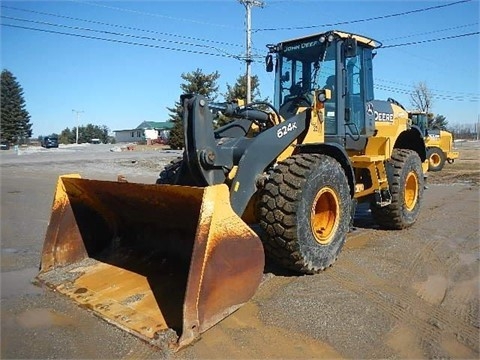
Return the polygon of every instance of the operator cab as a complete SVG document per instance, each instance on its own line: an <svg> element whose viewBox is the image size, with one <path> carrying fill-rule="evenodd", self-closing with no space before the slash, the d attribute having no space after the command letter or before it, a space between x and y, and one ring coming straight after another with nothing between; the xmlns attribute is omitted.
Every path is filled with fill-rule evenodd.
<svg viewBox="0 0 480 360"><path fill-rule="evenodd" d="M366 139L375 132L374 113L367 110L366 104L374 99L372 65L375 48L379 46L378 42L361 36L349 34L337 31L332 31L322 34L318 34L304 38L290 40L274 45L268 45L270 53L276 53L275 70L275 82L274 103L280 114L287 119L295 115L300 108L312 106L312 92L321 89L329 89L332 97L324 102L324 121L325 141L340 143L348 149L360 150L365 147ZM267 71L273 71L273 55L267 55Z"/></svg>
<svg viewBox="0 0 480 360"><path fill-rule="evenodd" d="M410 112L409 115L410 120L411 118L412 124L413 125L418 126L421 132L424 136L427 136L428 134L427 126L428 122L427 114L423 112Z"/></svg>

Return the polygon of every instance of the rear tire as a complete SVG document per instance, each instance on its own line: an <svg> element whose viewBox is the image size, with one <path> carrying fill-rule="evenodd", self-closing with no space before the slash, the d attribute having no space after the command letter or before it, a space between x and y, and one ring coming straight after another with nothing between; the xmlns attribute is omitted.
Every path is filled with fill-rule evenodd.
<svg viewBox="0 0 480 360"><path fill-rule="evenodd" d="M391 158L386 165L387 175L390 186L390 191L392 199L391 204L383 207L373 204L371 206L372 214L377 224L386 229L403 229L411 226L416 222L423 198L424 182L424 176L421 161L418 155L415 151L403 149L394 149Z"/></svg>
<svg viewBox="0 0 480 360"><path fill-rule="evenodd" d="M445 156L443 152L440 148L436 147L431 147L433 148L428 148L427 153L427 157L429 162L428 169L428 170L433 172L440 171L443 169L446 160Z"/></svg>
<svg viewBox="0 0 480 360"><path fill-rule="evenodd" d="M332 157L320 154L301 154L292 156L284 161L279 163L266 183L260 197L259 206L259 214L260 224L264 232L263 240L265 249L268 256L285 267L303 273L316 273L332 265L343 247L349 228L351 214L350 210L352 205L348 181L341 165Z"/></svg>

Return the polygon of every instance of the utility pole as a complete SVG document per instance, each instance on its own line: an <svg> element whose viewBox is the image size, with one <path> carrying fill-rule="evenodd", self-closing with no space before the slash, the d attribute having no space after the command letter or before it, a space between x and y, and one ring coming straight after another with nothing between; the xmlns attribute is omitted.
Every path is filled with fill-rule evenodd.
<svg viewBox="0 0 480 360"><path fill-rule="evenodd" d="M251 54L251 7L254 6L263 7L265 2L258 0L239 0L239 2L245 6L246 10L246 55L245 59L246 65L246 75L247 95L246 102L247 104L251 102L251 65L252 61Z"/></svg>
<svg viewBox="0 0 480 360"><path fill-rule="evenodd" d="M79 123L80 113L84 113L84 111L80 111L78 110L72 109L72 112L76 113L76 144L78 144L79 132L78 133Z"/></svg>

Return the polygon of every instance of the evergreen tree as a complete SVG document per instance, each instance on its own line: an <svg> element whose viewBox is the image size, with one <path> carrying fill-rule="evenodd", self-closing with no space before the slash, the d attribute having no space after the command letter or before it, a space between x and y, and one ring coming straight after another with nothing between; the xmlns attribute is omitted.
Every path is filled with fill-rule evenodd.
<svg viewBox="0 0 480 360"><path fill-rule="evenodd" d="M174 124L169 133L168 143L172 149L179 149L183 148L184 144L183 123L183 108L179 101L175 102L175 107L171 108L167 106L167 110L170 112L169 117L169 121L173 122Z"/></svg>
<svg viewBox="0 0 480 360"><path fill-rule="evenodd" d="M210 100L215 100L218 93L218 88L217 81L221 75L217 72L209 74L204 74L201 69L197 68L195 71L188 73L182 73L181 77L184 81L180 86L183 94L196 94L205 96ZM184 147L183 118L183 106L178 100L172 108L166 107L169 112L169 121L174 122L174 127L170 130L169 139L169 144L172 149L180 149Z"/></svg>
<svg viewBox="0 0 480 360"><path fill-rule="evenodd" d="M233 102L237 100L242 100L246 103L247 93L247 79L246 74L238 77L235 84L232 86L227 83L227 93L223 95L226 102ZM251 77L251 88L252 102L261 101L266 101L269 99L260 100L259 82L258 78L259 77L255 75ZM229 123L232 119L224 115L220 115L215 126L219 127Z"/></svg>
<svg viewBox="0 0 480 360"><path fill-rule="evenodd" d="M447 122L446 117L440 114L438 114L434 117L428 117L428 128L433 129L447 130L448 120Z"/></svg>
<svg viewBox="0 0 480 360"><path fill-rule="evenodd" d="M71 144L75 143L76 137L76 130L74 127L71 131L68 127L66 129L62 130L59 136L59 143L66 144Z"/></svg>
<svg viewBox="0 0 480 360"><path fill-rule="evenodd" d="M87 124L86 126L81 126L78 128L79 140L78 138L79 143L83 143L90 142L94 139L99 139L101 143L106 143L111 142L111 138L108 136L109 128L105 125L100 126L91 124ZM76 127L72 128L71 130L67 127L60 133L59 138L59 142L63 144L71 144L75 143L76 139Z"/></svg>
<svg viewBox="0 0 480 360"><path fill-rule="evenodd" d="M247 94L247 79L246 74L238 77L235 84L232 86L227 83L227 92L224 96L226 102L231 102L240 99L246 102ZM252 102L260 101L260 97L259 84L258 76L255 75L251 77L251 88Z"/></svg>
<svg viewBox="0 0 480 360"><path fill-rule="evenodd" d="M9 71L5 69L1 73L1 81L0 85L1 89L1 122L0 126L1 132L0 136L2 140L17 144L21 141L31 137L32 133L30 119L30 115L26 109L23 90L13 74Z"/></svg>

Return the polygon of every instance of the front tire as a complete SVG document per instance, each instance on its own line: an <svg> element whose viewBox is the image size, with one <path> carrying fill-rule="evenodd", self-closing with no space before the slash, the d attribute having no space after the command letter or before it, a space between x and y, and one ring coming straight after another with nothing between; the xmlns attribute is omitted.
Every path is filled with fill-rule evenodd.
<svg viewBox="0 0 480 360"><path fill-rule="evenodd" d="M342 167L334 158L320 154L302 154L293 156L278 164L273 173L267 181L260 197L259 206L259 214L260 224L265 234L263 238L264 245L267 255L285 267L303 273L317 273L332 265L336 259L342 248L349 230L352 204L348 182Z"/></svg>
<svg viewBox="0 0 480 360"><path fill-rule="evenodd" d="M440 171L442 170L445 164L446 159L445 156L443 152L440 148L436 147L431 147L433 148L428 148L427 153L428 162L429 162L428 166L428 170L433 172Z"/></svg>
<svg viewBox="0 0 480 360"><path fill-rule="evenodd" d="M416 222L423 198L424 182L424 177L420 158L415 151L403 149L394 149L391 157L386 164L386 169L392 201L389 205L381 207L375 204L371 205L372 214L377 224L386 229L403 229L411 226Z"/></svg>

